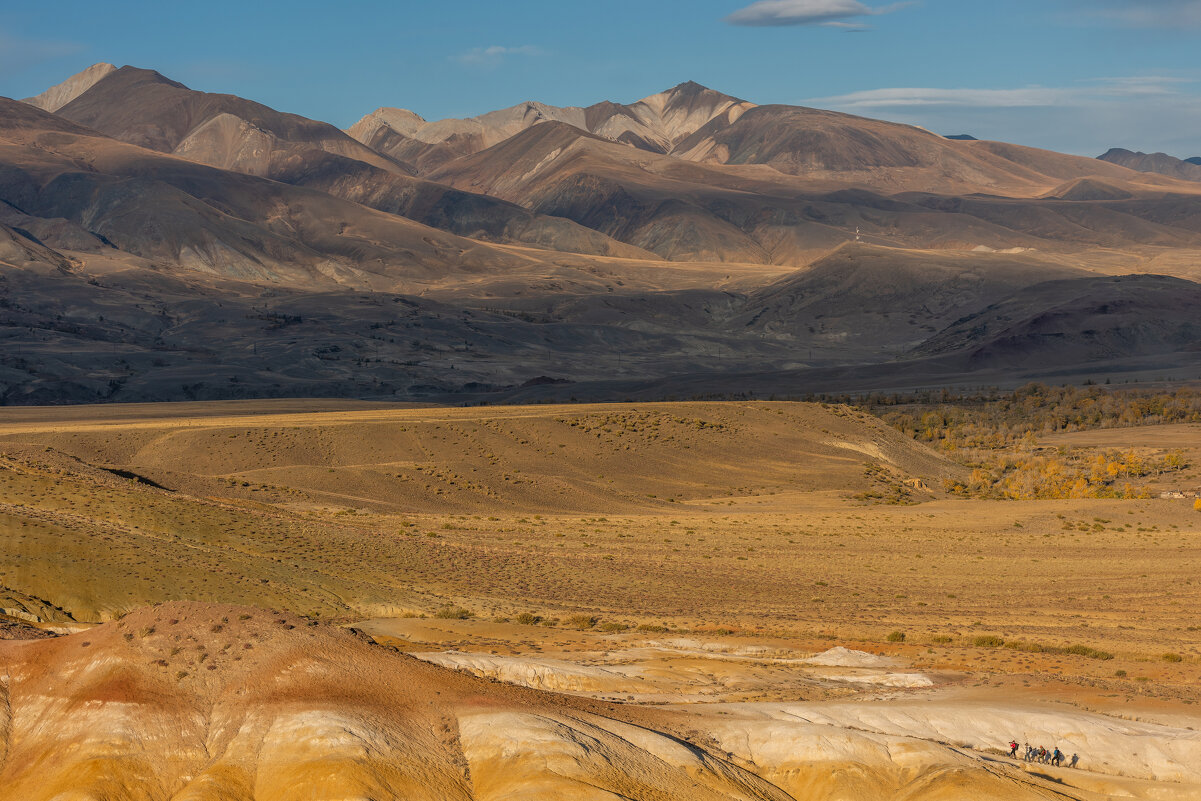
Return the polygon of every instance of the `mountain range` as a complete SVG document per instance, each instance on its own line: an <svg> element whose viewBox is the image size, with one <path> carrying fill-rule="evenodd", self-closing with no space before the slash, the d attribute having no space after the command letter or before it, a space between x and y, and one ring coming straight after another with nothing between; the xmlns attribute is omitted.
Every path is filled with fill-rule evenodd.
<svg viewBox="0 0 1201 801"><path fill-rule="evenodd" d="M0 400L9 404L306 395L474 401L861 390L1104 375L1195 375L1201 356L1192 325L1201 267L1201 166L1115 151L1095 160L999 142L943 137L919 128L812 108L758 105L689 82L635 102L560 108L531 102L468 119L429 122L405 109L379 107L345 130L234 96L195 91L152 70L98 64L33 98L0 101Z"/></svg>

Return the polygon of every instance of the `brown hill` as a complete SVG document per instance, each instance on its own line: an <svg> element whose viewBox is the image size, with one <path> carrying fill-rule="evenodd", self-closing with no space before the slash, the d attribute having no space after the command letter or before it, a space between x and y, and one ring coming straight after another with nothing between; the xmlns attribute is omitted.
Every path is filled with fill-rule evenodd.
<svg viewBox="0 0 1201 801"><path fill-rule="evenodd" d="M411 111L393 108L381 108L364 117L347 131L368 146L417 165L423 175L453 158L469 155L497 144L531 127L546 122L561 122L604 138L654 153L667 153L679 142L707 123L718 119L730 124L753 105L692 82L687 82L629 105L606 101L587 107L557 107L535 102L528 102L468 119L428 122Z"/></svg>
<svg viewBox="0 0 1201 801"><path fill-rule="evenodd" d="M920 128L824 110L789 106L760 106L749 110L731 123L717 118L674 147L670 155L687 160L725 164L767 164L782 173L870 187L884 192L919 191L952 194L983 192L1021 197L1041 194L1065 179L1092 176L1132 177L1129 172L1090 159L989 142L949 140Z"/></svg>
<svg viewBox="0 0 1201 801"><path fill-rule="evenodd" d="M1064 188L1058 176L1030 173L1025 191L1051 192L1039 199L907 192L893 195L806 175L788 176L766 166L699 163L639 151L603 140L564 123L542 123L479 153L450 161L432 173L431 178L466 190L490 193L545 214L567 218L668 259L773 263L801 267L857 236L870 243L901 248L960 250L1030 248L1053 252L1077 252L1098 245L1113 248L1149 246L1201 247L1196 220L1183 212L1197 197L1190 184L1174 183L1170 189L1138 185L1139 174L1113 166L1119 177L1104 179L1114 189L1099 193L1100 179ZM952 143L905 126L894 126L946 147L989 143ZM939 173L915 166L916 173L932 178ZM1062 165L1050 165L1062 173L1071 171ZM1088 165L1096 160L1076 159Z"/></svg>
<svg viewBox="0 0 1201 801"><path fill-rule="evenodd" d="M324 395L419 398L542 397L662 397L668 382L692 395L746 386L793 392L820 368L822 387L849 379L838 365L880 365L854 375L855 386L892 385L890 362L946 326L1039 278L1150 271L1194 277L1201 240L1197 185L1103 163L998 143L948 141L914 128L807 109L751 106L692 84L629 105L563 109L530 105L471 123L500 141L474 153L482 138L420 180L387 165L388 159L325 125L227 96L193 92L152 72L124 69L73 83L64 109L131 139L151 137L174 155L135 147L26 104L7 104L0 128L0 224L11 228L0 327L14 346L0 363L0 397L12 402ZM438 127L399 112L384 116L412 135ZM679 149L702 129L735 150L685 148ZM945 382L955 367L928 361L928 380ZM197 157L249 171L266 169L272 179L198 163Z"/></svg>
<svg viewBox="0 0 1201 801"><path fill-rule="evenodd" d="M1140 151L1136 152L1121 148L1112 148L1097 159L1122 166L1141 172L1156 173L1183 180L1201 181L1201 164L1191 160L1182 160L1164 153L1147 154Z"/></svg>
<svg viewBox="0 0 1201 801"><path fill-rule="evenodd" d="M284 113L235 96L194 91L153 71L124 67L108 74L56 111L61 116L128 143L165 152L222 169L256 175L312 189L459 234L492 241L520 242L541 247L606 255L649 256L566 221L539 217L515 205L410 178L411 167L366 147L331 125Z"/></svg>
<svg viewBox="0 0 1201 801"><path fill-rule="evenodd" d="M177 153L221 168L267 176L272 158L285 157L296 149L317 149L359 160L392 172L410 172L407 167L362 145L332 125L285 113L236 96L195 91L156 72L127 66L109 73L55 111L61 116L119 140L165 153Z"/></svg>
<svg viewBox="0 0 1201 801"><path fill-rule="evenodd" d="M69 636L31 641L0 641L0 664L5 672L0 779L9 797L26 801L79 797L196 801L209 798L273 801L296 797L432 801L498 801L514 797L708 801L784 801L798 797L843 798L869 794L885 801L971 797L983 801L1092 798L1091 794L1026 775L1015 766L981 761L913 737L854 732L832 724L792 728L770 720L734 720L576 698L507 685L442 668L370 643L366 637L292 614L234 606L174 603L132 613L122 620ZM803 762L766 745L783 737L808 756Z"/></svg>
<svg viewBox="0 0 1201 801"><path fill-rule="evenodd" d="M7 168L0 179L0 199L24 215L48 220L65 219L126 254L219 275L304 285L397 286L408 277L428 276L484 263L518 265L524 258L313 190L214 168L122 143L23 103L0 98L0 160Z"/></svg>

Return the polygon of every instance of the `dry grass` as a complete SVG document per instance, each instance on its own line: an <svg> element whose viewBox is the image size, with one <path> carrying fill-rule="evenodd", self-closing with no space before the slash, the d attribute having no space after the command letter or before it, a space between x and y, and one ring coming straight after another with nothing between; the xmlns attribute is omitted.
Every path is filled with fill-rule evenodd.
<svg viewBox="0 0 1201 801"><path fill-rule="evenodd" d="M52 420L1 427L0 518L6 558L0 566L0 584L29 601L37 598L82 620L106 617L137 605L176 598L244 603L342 619L459 610L479 616L574 627L573 617L650 632L668 629L827 637L885 643L890 632L903 631L905 648L947 646L949 665L965 647L985 664L1054 667L1065 658L1099 664L1067 650L1075 646L1153 661L1140 672L1170 680L1201 658L1201 638L1190 616L1201 601L1201 519L1188 502L1152 500L964 501L921 493L922 503L903 507L865 503L852 497L873 486L863 462L883 464L894 482L956 469L885 427L835 407L757 403L377 411L174 419L162 411L143 420ZM1041 645L1043 652L972 646L982 636ZM89 466L119 467L176 490L169 493ZM1179 665L1160 658L1168 651L1182 655Z"/></svg>

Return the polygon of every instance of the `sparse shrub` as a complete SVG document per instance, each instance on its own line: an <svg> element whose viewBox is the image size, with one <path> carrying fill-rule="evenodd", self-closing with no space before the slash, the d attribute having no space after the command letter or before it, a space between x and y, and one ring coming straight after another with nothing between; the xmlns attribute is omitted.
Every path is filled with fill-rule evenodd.
<svg viewBox="0 0 1201 801"><path fill-rule="evenodd" d="M139 637L144 638L149 636L155 633L155 629L152 625L148 627L144 627L139 630L138 635Z"/></svg>
<svg viewBox="0 0 1201 801"><path fill-rule="evenodd" d="M472 617L473 613L465 608L447 605L449 606L442 607L435 611L434 618L441 619L465 620Z"/></svg>
<svg viewBox="0 0 1201 801"><path fill-rule="evenodd" d="M1077 644L1064 649L1064 653L1079 655L1101 660L1110 660L1114 658L1113 654L1086 646Z"/></svg>
<svg viewBox="0 0 1201 801"><path fill-rule="evenodd" d="M940 635L932 637L932 642L936 644L949 644L953 642L953 638L949 636L943 635Z"/></svg>
<svg viewBox="0 0 1201 801"><path fill-rule="evenodd" d="M1005 643L1004 639L995 635L982 635L976 637L973 642L976 647L987 647L994 648L1003 646Z"/></svg>
<svg viewBox="0 0 1201 801"><path fill-rule="evenodd" d="M577 614L571 616L566 619L565 623L568 627L580 630L593 628L598 622L598 618L585 614Z"/></svg>
<svg viewBox="0 0 1201 801"><path fill-rule="evenodd" d="M613 621L608 621L601 624L598 628L602 631L610 633L623 632L625 631L630 627L625 624Z"/></svg>
<svg viewBox="0 0 1201 801"><path fill-rule="evenodd" d="M1114 672L1115 677L1124 678L1128 675L1126 670L1120 669Z"/></svg>
<svg viewBox="0 0 1201 801"><path fill-rule="evenodd" d="M906 638L906 634L901 631L893 631L887 635L886 640L889 642L899 643L904 642Z"/></svg>
<svg viewBox="0 0 1201 801"><path fill-rule="evenodd" d="M1167 662L1178 663L1183 661L1183 657L1179 654L1170 652L1162 654L1162 659Z"/></svg>
<svg viewBox="0 0 1201 801"><path fill-rule="evenodd" d="M542 621L542 617L530 612L523 612L516 616L515 621L520 624L525 625L536 625Z"/></svg>
<svg viewBox="0 0 1201 801"><path fill-rule="evenodd" d="M667 631L666 627L661 625L645 623L638 626L637 629L639 632L650 633L663 633Z"/></svg>

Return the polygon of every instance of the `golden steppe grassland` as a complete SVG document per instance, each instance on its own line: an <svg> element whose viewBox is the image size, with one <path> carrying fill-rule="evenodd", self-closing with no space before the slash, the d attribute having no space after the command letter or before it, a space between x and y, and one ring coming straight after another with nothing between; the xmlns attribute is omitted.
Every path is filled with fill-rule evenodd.
<svg viewBox="0 0 1201 801"><path fill-rule="evenodd" d="M209 764L198 756L160 791L105 798L282 798L246 778L268 761L303 762L316 754L264 757L279 710L251 753L213 740L217 707L237 705L230 673L254 648L293 654L301 634L353 650L337 668L400 658L390 670L457 683L425 663L474 673L484 684L454 691L457 704L496 706L495 715L527 715L508 746L492 742L479 720L447 706L442 737L456 743L430 797L503 798L516 787L607 799L554 783L569 774L591 787L639 798L690 797L628 777L654 769L630 755L624 779L598 780L597 746L550 780L530 765L508 774L489 761L496 750L546 747L562 757L564 716L609 728L637 725L709 755L684 772L718 798L1184 798L1201 786L1201 516L1190 498L1161 498L1159 494L1200 484L1201 425L1160 426L1057 434L1056 446L1136 450L1149 460L1173 450L1185 468L1140 480L1139 499L970 500L943 491L969 479L968 469L863 412L840 405L740 402L406 409L374 403L278 401L7 410L0 416L0 605L14 624L77 634L5 647L5 660L37 695L29 677L58 663L63 691L82 699L99 693L90 660L101 655L72 650L83 638L113 643L109 661L129 663L101 695L155 697L155 727L181 712L161 699L176 690L207 714ZM977 756L970 749L998 749L1010 736L1091 748L1089 771L1061 771ZM424 662L345 644L320 620L349 625ZM496 680L570 694L505 696L509 700L461 701L500 692ZM19 729L16 685L7 685L9 738ZM125 615L142 606L182 600L257 608L166 606ZM128 768L131 776L163 769L156 756ZM270 706L265 684L241 701ZM222 774L190 795L198 773Z"/></svg>

